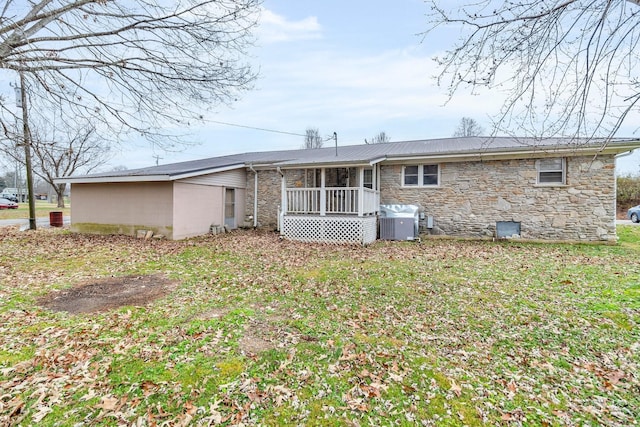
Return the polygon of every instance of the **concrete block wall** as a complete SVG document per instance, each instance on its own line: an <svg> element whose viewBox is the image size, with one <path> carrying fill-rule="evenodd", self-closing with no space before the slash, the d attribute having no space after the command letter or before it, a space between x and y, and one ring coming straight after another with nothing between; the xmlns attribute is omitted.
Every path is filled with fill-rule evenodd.
<svg viewBox="0 0 640 427"><path fill-rule="evenodd" d="M527 239L578 241L600 241L615 242L615 159L611 156L602 156L595 160L591 157L581 157L567 158L566 185L558 186L544 186L536 184L537 172L535 159L449 163L440 163L440 185L436 188L414 188L402 186L402 165L381 165L381 204L414 204L420 206L421 212L434 218L434 227L428 233L465 237L494 237L497 220L521 222L521 237Z"/></svg>

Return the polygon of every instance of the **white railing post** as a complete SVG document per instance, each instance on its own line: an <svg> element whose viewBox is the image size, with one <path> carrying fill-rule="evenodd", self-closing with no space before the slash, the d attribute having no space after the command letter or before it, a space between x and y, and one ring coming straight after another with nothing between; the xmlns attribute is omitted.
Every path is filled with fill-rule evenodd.
<svg viewBox="0 0 640 427"><path fill-rule="evenodd" d="M325 185L326 180L325 169L326 168L322 168L321 171L321 180L320 203L320 216L326 216L327 201L327 197Z"/></svg>

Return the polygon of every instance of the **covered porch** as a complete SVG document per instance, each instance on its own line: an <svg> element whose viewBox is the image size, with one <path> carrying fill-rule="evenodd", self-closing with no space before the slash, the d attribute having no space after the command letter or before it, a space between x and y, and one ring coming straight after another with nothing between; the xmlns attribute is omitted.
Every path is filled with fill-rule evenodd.
<svg viewBox="0 0 640 427"><path fill-rule="evenodd" d="M377 239L377 216L380 202L378 165L367 165L365 166L356 166L304 169L302 174L295 180L287 179L286 172L282 172L282 195L279 220L281 234L288 239L308 242L369 244Z"/></svg>

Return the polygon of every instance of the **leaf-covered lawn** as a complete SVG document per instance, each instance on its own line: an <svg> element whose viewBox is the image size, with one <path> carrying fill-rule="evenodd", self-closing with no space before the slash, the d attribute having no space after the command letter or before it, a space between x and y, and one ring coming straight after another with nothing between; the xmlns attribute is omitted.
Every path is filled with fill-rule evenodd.
<svg viewBox="0 0 640 427"><path fill-rule="evenodd" d="M313 245L279 240L275 233L241 232L179 242L74 235L58 229L24 233L0 228L0 425L139 425L462 425L634 425L640 417L640 227L619 227L621 242L618 246L559 245L431 240L415 243L380 242L368 247ZM142 307L130 306L104 312L81 314L48 311L37 304L53 292L103 278L158 274L180 282L171 294Z"/></svg>

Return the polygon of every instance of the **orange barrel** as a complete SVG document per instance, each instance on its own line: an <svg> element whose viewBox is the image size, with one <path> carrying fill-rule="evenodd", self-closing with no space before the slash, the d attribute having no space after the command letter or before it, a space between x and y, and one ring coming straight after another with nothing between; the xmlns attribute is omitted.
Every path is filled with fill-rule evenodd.
<svg viewBox="0 0 640 427"><path fill-rule="evenodd" d="M54 211L49 213L50 225L52 227L62 227L63 225L63 212Z"/></svg>

